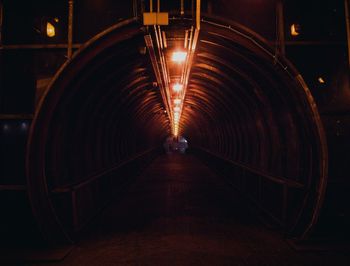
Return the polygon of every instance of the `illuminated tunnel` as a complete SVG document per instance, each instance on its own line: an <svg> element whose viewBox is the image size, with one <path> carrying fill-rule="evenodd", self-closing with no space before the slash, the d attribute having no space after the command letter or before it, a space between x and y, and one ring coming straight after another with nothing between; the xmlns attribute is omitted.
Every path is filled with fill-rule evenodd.
<svg viewBox="0 0 350 266"><path fill-rule="evenodd" d="M267 216L287 230L291 237L303 238L309 234L317 220L325 192L327 172L327 148L321 122L313 99L301 76L285 58L279 56L255 33L235 23L214 18L204 18L189 81L180 128L183 134L189 141L192 152L213 168L221 172L228 182ZM32 210L41 230L48 241L54 243L68 243L92 216L96 215L112 194L160 153L163 140L170 134L169 122L159 90L155 84L151 61L146 51L144 36L147 30L135 20L126 20L100 34L84 45L71 61L65 64L56 75L37 109L30 131L26 161L28 189Z"/></svg>

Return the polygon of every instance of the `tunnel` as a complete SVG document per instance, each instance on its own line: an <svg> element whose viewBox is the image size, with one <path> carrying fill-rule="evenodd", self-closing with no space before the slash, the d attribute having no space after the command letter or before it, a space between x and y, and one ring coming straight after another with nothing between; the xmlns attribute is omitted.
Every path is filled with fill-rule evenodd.
<svg viewBox="0 0 350 266"><path fill-rule="evenodd" d="M294 237L305 238L316 222L323 199L327 180L327 147L320 118L313 99L301 76L285 58L275 56L267 44L255 33L235 23L211 18L203 18L199 42L189 82L181 126L184 135L188 137L194 153L204 160L215 161L211 167L220 167L228 179L247 197L252 199L268 215L286 229ZM53 242L69 241L70 235L87 221L105 201L110 189L124 182L131 173L124 171L134 164L141 164L159 154L162 140L170 134L169 124L158 88L153 86L154 77L149 56L141 51L145 49L144 38L147 29L133 19L116 25L95 37L84 46L69 63L65 64L55 76L34 117L28 143L27 168L30 198L34 213L45 235ZM67 213L67 202L72 213Z"/></svg>
<svg viewBox="0 0 350 266"><path fill-rule="evenodd" d="M37 71L38 80L48 82L40 91L37 83L33 115L5 115L0 121L2 147L9 147L17 157L6 166L24 177L22 181L6 179L0 186L0 194L5 221L0 227L0 264L10 246L15 257L29 247L39 249L39 258L30 261L46 261L47 249L68 248L53 261L62 260L68 255L68 265L90 264L89 258L103 264L108 262L109 256L124 262L144 263L143 256L150 255L154 263L167 264L158 253L183 255L186 259L172 262L176 265L185 265L199 254L191 265L235 262L239 265L261 265L265 247L270 254L265 265L273 265L293 256L293 262L343 263L349 258L345 253L310 257L288 251L285 242L295 250L328 251L339 248L348 250L349 228L349 213L347 203L348 180L338 178L346 173L347 157L346 125L347 101L346 74L336 80L343 87L333 95L325 90L327 78L317 77L324 91L318 92L310 81L309 63L300 58L290 60L295 43L290 42L287 54L279 45L281 33L276 31L276 42L269 41L269 35L254 27L253 10L249 22L233 20L224 12L231 5L222 0L220 9L212 5L212 1L205 1L206 12L195 6L198 1L179 2L191 11L162 13L158 10L156 14L167 18L166 30L162 31L162 26L146 22L145 14L152 18L152 0L149 6L142 1L132 1L134 15L102 27L80 44L67 44L68 54L49 78L40 79L44 70ZM170 53L184 46L188 51L184 66L171 62ZM170 151L165 146L168 140L186 140L187 151ZM6 45L0 51L0 66L12 58L10 53L19 47ZM168 94L173 80L182 81L184 94ZM10 82L20 87L30 83L29 73L22 81L14 73ZM61 49L60 44L43 45L47 62L53 60L46 49ZM277 23L280 16L282 1L275 1L271 8L277 3ZM23 53L39 48L24 45ZM330 108L323 103L326 93L330 99ZM223 16L215 15L215 7L222 12ZM16 128L23 133L19 138L14 132ZM216 254L206 260L205 252ZM4 78L0 67L0 85ZM30 257L38 252L30 249ZM330 60L319 58L329 65ZM296 32L300 25L293 24ZM107 247L104 254L100 246ZM52 25L61 21L55 18ZM97 258L100 251L102 260Z"/></svg>

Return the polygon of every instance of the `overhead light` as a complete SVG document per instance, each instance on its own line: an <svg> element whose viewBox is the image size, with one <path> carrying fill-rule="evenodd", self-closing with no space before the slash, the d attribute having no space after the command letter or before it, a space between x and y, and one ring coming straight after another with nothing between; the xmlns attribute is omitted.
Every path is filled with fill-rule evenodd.
<svg viewBox="0 0 350 266"><path fill-rule="evenodd" d="M55 29L54 25L49 22L47 22L46 27L46 33L49 38L50 36L50 38L55 36L56 35L55 30Z"/></svg>
<svg viewBox="0 0 350 266"><path fill-rule="evenodd" d="M183 85L179 83L177 83L173 85L173 89L175 92L179 92L183 89Z"/></svg>
<svg viewBox="0 0 350 266"><path fill-rule="evenodd" d="M179 92L182 91L183 87L183 85L179 83L175 83L173 87L173 89L175 92Z"/></svg>
<svg viewBox="0 0 350 266"><path fill-rule="evenodd" d="M171 61L172 60L174 62L179 63L183 63L186 59L187 56L187 52L179 51L175 52L172 55Z"/></svg>
<svg viewBox="0 0 350 266"><path fill-rule="evenodd" d="M292 24L291 27L291 35L294 36L299 36L300 34L300 25L298 24Z"/></svg>
<svg viewBox="0 0 350 266"><path fill-rule="evenodd" d="M177 112L181 111L180 110L180 107L174 107L174 111Z"/></svg>
<svg viewBox="0 0 350 266"><path fill-rule="evenodd" d="M181 99L175 99L174 102L174 104L178 105L181 104Z"/></svg>
<svg viewBox="0 0 350 266"><path fill-rule="evenodd" d="M325 84L325 80L321 77L319 77L318 80L320 84Z"/></svg>

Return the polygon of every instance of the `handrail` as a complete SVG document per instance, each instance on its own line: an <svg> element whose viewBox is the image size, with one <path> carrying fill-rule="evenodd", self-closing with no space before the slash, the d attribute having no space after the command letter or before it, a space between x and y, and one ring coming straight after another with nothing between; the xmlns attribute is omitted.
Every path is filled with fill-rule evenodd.
<svg viewBox="0 0 350 266"><path fill-rule="evenodd" d="M107 175L115 171L129 163L136 160L145 155L157 150L157 148L153 148L146 151L140 153L135 156L130 158L127 160L117 164L113 166L98 172L99 173L95 173L86 179L82 181L79 181L75 183L66 185L65 186L56 188L52 190L52 193L64 193L74 191L79 189L95 181L103 176Z"/></svg>
<svg viewBox="0 0 350 266"><path fill-rule="evenodd" d="M265 178L269 180L282 185L286 185L289 187L301 189L305 189L305 185L295 181L284 178L285 177L273 176L260 170L258 170L244 164L236 162L215 153L203 148L196 147L196 149L201 150L205 152L210 155L211 155L236 166Z"/></svg>

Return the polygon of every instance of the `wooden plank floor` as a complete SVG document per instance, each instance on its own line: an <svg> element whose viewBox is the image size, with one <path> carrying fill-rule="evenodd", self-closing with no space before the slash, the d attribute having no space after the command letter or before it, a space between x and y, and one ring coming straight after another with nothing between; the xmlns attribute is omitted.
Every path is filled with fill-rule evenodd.
<svg viewBox="0 0 350 266"><path fill-rule="evenodd" d="M245 209L241 201L225 183L196 158L191 155L163 155L155 160L128 190L123 197L109 206L99 218L92 231L84 237L66 259L62 262L49 265L280 265L350 265L349 254L329 252L315 253L297 252L290 248L281 235L261 225L254 216L250 215Z"/></svg>

